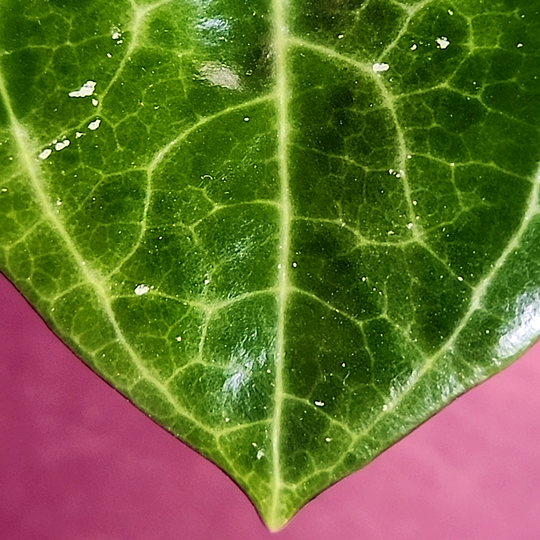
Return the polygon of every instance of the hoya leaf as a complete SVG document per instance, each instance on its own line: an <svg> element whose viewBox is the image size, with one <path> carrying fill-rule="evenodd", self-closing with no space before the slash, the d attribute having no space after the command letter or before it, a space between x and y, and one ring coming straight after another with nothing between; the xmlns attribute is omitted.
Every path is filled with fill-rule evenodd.
<svg viewBox="0 0 540 540"><path fill-rule="evenodd" d="M539 161L540 157L540 3L536 0L201 0L86 0L0 0L0 266L47 322L86 363L156 421L220 466L245 490L270 528L281 528L301 506L325 488L366 463L463 392L505 367L537 339L540 329Z"/></svg>

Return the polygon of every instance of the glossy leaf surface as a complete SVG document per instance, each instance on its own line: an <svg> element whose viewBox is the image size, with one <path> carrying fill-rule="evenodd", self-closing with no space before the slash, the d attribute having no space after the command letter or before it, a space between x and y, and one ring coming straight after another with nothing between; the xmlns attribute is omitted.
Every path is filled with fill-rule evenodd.
<svg viewBox="0 0 540 540"><path fill-rule="evenodd" d="M539 161L540 155L540 6L537 0L476 1L306 0L188 0L134 1L0 0L0 266L54 329L93 369L154 419L223 468L247 492L269 527L280 528L310 497L367 462L464 391L503 368L536 339L540 329Z"/></svg>

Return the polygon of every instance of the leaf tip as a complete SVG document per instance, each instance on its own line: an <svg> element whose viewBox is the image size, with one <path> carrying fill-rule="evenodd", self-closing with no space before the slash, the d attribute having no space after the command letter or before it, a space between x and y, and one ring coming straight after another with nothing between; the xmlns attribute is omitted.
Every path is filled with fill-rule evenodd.
<svg viewBox="0 0 540 540"><path fill-rule="evenodd" d="M271 533L276 533L281 531L289 522L290 518L286 517L279 515L281 516L271 516L271 518L267 519L263 517L263 521Z"/></svg>

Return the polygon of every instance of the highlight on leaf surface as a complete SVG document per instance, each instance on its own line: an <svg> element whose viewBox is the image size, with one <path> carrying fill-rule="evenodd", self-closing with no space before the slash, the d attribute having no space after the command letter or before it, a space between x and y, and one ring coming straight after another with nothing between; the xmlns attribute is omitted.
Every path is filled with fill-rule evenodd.
<svg viewBox="0 0 540 540"><path fill-rule="evenodd" d="M50 326L87 364L157 422L217 464L244 489L269 527L277 530L321 490L364 465L464 391L504 368L537 339L540 328L539 166L540 152L540 3L536 0L421 0L126 0L122 1L0 0L0 266Z"/></svg>

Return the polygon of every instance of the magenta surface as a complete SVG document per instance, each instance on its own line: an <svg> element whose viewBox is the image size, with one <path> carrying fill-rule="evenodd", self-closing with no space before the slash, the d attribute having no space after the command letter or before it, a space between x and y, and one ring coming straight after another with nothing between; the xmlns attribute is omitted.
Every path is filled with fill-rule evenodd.
<svg viewBox="0 0 540 540"><path fill-rule="evenodd" d="M461 398L374 461L371 465L333 486L304 508L287 528L273 536L265 529L246 497L221 471L158 427L84 366L49 330L13 287L0 275L0 539L5 540L256 540L268 539L351 540L540 540L540 347L535 347L512 367Z"/></svg>

